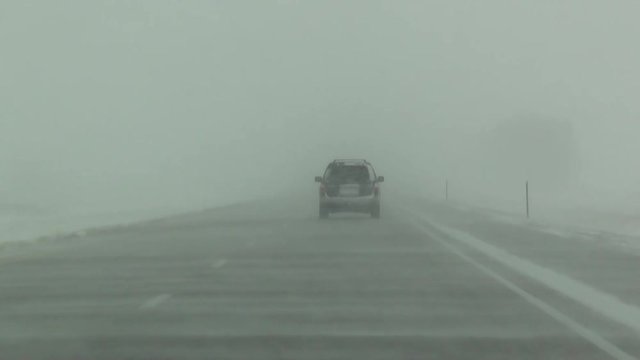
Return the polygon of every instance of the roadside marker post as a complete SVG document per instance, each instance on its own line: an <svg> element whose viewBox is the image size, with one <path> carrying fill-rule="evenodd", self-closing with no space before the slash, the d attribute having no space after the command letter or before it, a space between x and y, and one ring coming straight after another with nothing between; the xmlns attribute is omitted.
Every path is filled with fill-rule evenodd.
<svg viewBox="0 0 640 360"><path fill-rule="evenodd" d="M525 186L526 208L526 214L527 218L530 218L530 213L529 194L529 183L530 182L526 181Z"/></svg>

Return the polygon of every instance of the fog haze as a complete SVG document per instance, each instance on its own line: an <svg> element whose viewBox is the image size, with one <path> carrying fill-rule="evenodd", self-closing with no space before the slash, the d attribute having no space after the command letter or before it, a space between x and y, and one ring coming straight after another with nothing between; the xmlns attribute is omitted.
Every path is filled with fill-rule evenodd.
<svg viewBox="0 0 640 360"><path fill-rule="evenodd" d="M373 162L388 188L441 197L448 178L453 199L514 209L521 205L524 182L529 180L539 206L561 208L575 206L624 211L638 211L640 172L637 165L640 101L640 49L637 44L639 3L631 1L298 1L96 1L1 1L0 10L0 203L25 205L52 211L63 207L106 211L140 209L182 210L218 205L291 191L314 193L313 180L334 157L364 157Z"/></svg>

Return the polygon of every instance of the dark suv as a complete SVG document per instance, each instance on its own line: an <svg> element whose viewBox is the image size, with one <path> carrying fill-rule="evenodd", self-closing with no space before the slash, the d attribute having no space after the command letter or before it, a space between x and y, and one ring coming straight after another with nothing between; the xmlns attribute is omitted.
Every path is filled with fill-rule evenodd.
<svg viewBox="0 0 640 360"><path fill-rule="evenodd" d="M372 165L364 159L339 159L332 162L328 165L323 176L318 176L314 179L320 183L319 196L319 218L327 218L331 212L355 212L370 213L373 218L380 218L380 192L379 183L384 182L384 177L377 176Z"/></svg>

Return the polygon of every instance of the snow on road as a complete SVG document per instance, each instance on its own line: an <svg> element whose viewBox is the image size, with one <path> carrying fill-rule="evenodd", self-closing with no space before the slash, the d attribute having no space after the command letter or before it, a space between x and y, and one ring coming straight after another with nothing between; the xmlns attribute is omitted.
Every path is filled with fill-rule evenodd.
<svg viewBox="0 0 640 360"><path fill-rule="evenodd" d="M425 217L421 217L416 225L428 233L433 235L433 229L456 241L472 248L506 266L516 272L535 280L618 323L627 326L640 334L640 308L626 303L611 295L598 290L588 285L547 268L541 266L488 243L466 232L437 223Z"/></svg>

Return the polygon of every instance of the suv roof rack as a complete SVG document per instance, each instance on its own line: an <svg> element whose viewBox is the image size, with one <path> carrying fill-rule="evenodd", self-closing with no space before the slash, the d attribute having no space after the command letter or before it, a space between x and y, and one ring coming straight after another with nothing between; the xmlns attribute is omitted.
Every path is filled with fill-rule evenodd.
<svg viewBox="0 0 640 360"><path fill-rule="evenodd" d="M336 159L332 162L335 163L342 163L349 162L358 163L362 163L369 164L369 162L367 160L363 159Z"/></svg>

